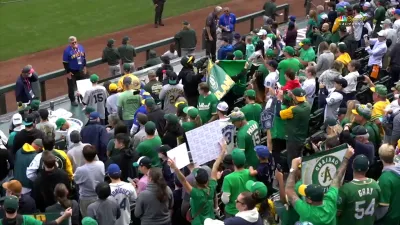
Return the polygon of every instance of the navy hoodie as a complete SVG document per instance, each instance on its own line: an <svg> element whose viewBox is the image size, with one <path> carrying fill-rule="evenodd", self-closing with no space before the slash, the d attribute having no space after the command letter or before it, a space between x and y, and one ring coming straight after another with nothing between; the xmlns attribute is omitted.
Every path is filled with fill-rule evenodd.
<svg viewBox="0 0 400 225"><path fill-rule="evenodd" d="M105 126L103 126L98 122L94 122L90 121L81 131L82 143L88 143L96 147L98 154L99 159L104 162L108 159L107 158L106 154L108 142L110 138Z"/></svg>

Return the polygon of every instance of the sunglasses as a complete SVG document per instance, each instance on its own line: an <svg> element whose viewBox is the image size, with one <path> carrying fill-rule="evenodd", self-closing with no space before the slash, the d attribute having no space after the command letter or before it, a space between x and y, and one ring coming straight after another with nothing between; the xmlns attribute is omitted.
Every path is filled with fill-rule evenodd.
<svg viewBox="0 0 400 225"><path fill-rule="evenodd" d="M78 42L74 41L76 42L71 42L71 44L76 44Z"/></svg>

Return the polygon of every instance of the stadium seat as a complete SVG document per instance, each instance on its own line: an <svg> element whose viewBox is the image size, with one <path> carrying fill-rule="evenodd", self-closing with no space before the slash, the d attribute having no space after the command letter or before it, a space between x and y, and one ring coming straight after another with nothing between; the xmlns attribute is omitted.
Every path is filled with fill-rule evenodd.
<svg viewBox="0 0 400 225"><path fill-rule="evenodd" d="M324 108L321 108L317 110L310 115L309 126L309 133L312 134L313 134L319 131L324 121Z"/></svg>

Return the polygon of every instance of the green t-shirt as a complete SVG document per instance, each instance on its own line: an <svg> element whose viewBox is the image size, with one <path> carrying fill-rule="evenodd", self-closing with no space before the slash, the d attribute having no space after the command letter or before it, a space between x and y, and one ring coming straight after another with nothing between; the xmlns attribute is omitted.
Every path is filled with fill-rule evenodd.
<svg viewBox="0 0 400 225"><path fill-rule="evenodd" d="M330 187L328 191L325 195L323 199L323 205L316 206L309 204L303 200L298 199L295 203L294 208L300 216L300 222L309 222L315 225L336 225L337 204L338 194L338 189L335 187Z"/></svg>
<svg viewBox="0 0 400 225"><path fill-rule="evenodd" d="M380 220L381 224L400 224L400 194L399 190L400 184L400 174L394 172L389 170L385 170L385 167L378 181L378 183L382 191L380 196L379 203L381 205L389 206L387 214Z"/></svg>
<svg viewBox="0 0 400 225"><path fill-rule="evenodd" d="M293 118L289 119L286 120L286 127L285 132L287 136L288 141L290 141L304 143L304 142L308 136L309 121L310 119L311 107L309 103L308 102L304 102L292 108L291 108L293 116Z"/></svg>
<svg viewBox="0 0 400 225"><path fill-rule="evenodd" d="M376 24L381 24L385 19L386 10L385 9L383 6L379 6L375 11L375 17L374 17L376 21ZM377 32L381 30L382 29L381 26L375 26L374 32Z"/></svg>
<svg viewBox="0 0 400 225"><path fill-rule="evenodd" d="M247 191L245 186L246 182L250 180L254 180L254 179L250 174L249 170L248 169L244 169L242 170L233 172L226 176L224 178L222 186L222 192L225 193L230 193L229 200L229 204L228 202L225 206L225 211L229 214L234 216L237 212L238 214L238 209L236 207L236 200L239 194L245 191Z"/></svg>
<svg viewBox="0 0 400 225"><path fill-rule="evenodd" d="M161 165L159 157L157 152L157 148L162 145L162 142L160 137L159 136L155 136L155 137L151 139L147 139L138 144L136 151L139 153L140 156L145 156L149 157L152 161L152 166L155 167L161 167Z"/></svg>
<svg viewBox="0 0 400 225"><path fill-rule="evenodd" d="M107 151L109 154L109 156L110 158L114 156L119 154L119 151L116 149L115 148L114 138L112 138L108 143L107 147Z"/></svg>
<svg viewBox="0 0 400 225"><path fill-rule="evenodd" d="M373 225L375 220L374 214L375 210L378 205L379 198L380 194L380 188L378 184L375 180L369 178L362 181L357 180L353 180L350 182L343 185L339 190L339 196L337 205L338 211L342 213L338 219L338 224L343 225Z"/></svg>
<svg viewBox="0 0 400 225"><path fill-rule="evenodd" d="M42 225L43 223L43 222L38 220L31 216L27 215L22 215L23 219L23 221L21 225ZM2 222L2 219L0 219L0 224L4 224Z"/></svg>
<svg viewBox="0 0 400 225"><path fill-rule="evenodd" d="M211 93L206 96L200 95L198 101L198 105L197 107L199 111L199 115L203 124L208 123L209 120L211 119L212 115L216 113L216 109L218 102L219 102L217 98L214 94Z"/></svg>
<svg viewBox="0 0 400 225"><path fill-rule="evenodd" d="M15 137L18 132L16 131L14 131L10 133L7 144L7 145L10 150L13 146L14 141Z"/></svg>
<svg viewBox="0 0 400 225"><path fill-rule="evenodd" d="M308 28L306 33L306 37L308 38L312 38L313 30L312 28L314 27L318 27L317 21L316 21L313 19L309 19L308 23L307 24Z"/></svg>
<svg viewBox="0 0 400 225"><path fill-rule="evenodd" d="M141 99L140 95L133 95L133 91L131 90L126 90L119 95L118 98L117 106L122 108L122 119L125 120L133 120L134 116L134 115L137 110L141 105Z"/></svg>
<svg viewBox="0 0 400 225"><path fill-rule="evenodd" d="M285 132L286 121L281 119L280 117L276 116L274 116L274 119L272 128L270 130L271 134L271 138L274 139L286 139ZM283 110L287 108L285 105L281 105L281 109Z"/></svg>
<svg viewBox="0 0 400 225"><path fill-rule="evenodd" d="M196 126L195 122L191 121L187 122L183 122L182 125L182 126L185 132L187 132L196 128Z"/></svg>
<svg viewBox="0 0 400 225"><path fill-rule="evenodd" d="M275 16L276 10L276 4L274 2L270 1L268 1L268 2L264 4L263 9L265 10L264 15L270 17L272 17L272 20Z"/></svg>
<svg viewBox="0 0 400 225"><path fill-rule="evenodd" d="M253 168L256 168L259 163L256 153L254 149L255 146L260 144L261 142L258 123L254 121L248 121L248 123L239 129L237 133L237 144L238 148L243 149L244 149L246 158L246 165L249 166L253 166Z"/></svg>
<svg viewBox="0 0 400 225"><path fill-rule="evenodd" d="M314 49L311 46L309 49L305 50L302 47L300 50L300 59L304 61L309 62L315 61L315 57L316 57Z"/></svg>
<svg viewBox="0 0 400 225"><path fill-rule="evenodd" d="M252 103L250 104L246 104L243 108L242 106L241 110L244 114L247 121L253 120L259 124L260 124L260 116L262 111L262 107L260 104L256 103Z"/></svg>
<svg viewBox="0 0 400 225"><path fill-rule="evenodd" d="M284 86L286 83L285 73L287 69L292 69L296 74L302 67L302 66L300 62L297 58L288 58L283 60L278 64L279 78L279 82L281 86Z"/></svg>
<svg viewBox="0 0 400 225"><path fill-rule="evenodd" d="M369 135L369 141L374 144L375 148L378 149L380 147L381 143L381 138L379 128L374 122L367 122L367 123L363 125L367 130Z"/></svg>
<svg viewBox="0 0 400 225"><path fill-rule="evenodd" d="M202 189L195 187L193 187L191 192L190 195L190 201L191 213L192 217L199 213L201 213L199 215L194 218L191 224L194 225L203 225L206 218L208 218L215 219L214 208L214 197L216 190L217 183L214 179L210 179L208 184L208 188L206 189Z"/></svg>

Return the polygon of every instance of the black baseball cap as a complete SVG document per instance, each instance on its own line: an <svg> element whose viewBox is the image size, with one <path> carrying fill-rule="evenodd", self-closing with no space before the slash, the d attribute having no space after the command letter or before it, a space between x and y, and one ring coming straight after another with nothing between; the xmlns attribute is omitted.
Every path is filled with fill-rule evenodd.
<svg viewBox="0 0 400 225"><path fill-rule="evenodd" d="M99 199L101 199L103 200L109 197L111 193L111 190L109 184L107 182L103 182L98 184L97 185L95 189L97 196L98 194Z"/></svg>
<svg viewBox="0 0 400 225"><path fill-rule="evenodd" d="M338 111L338 115L345 115L347 112L347 108L339 108Z"/></svg>
<svg viewBox="0 0 400 225"><path fill-rule="evenodd" d="M160 145L162 146L158 147L157 152L165 154L163 153L167 154L165 153L167 152L172 149L171 148L169 145Z"/></svg>
<svg viewBox="0 0 400 225"><path fill-rule="evenodd" d="M273 60L269 60L271 61L268 61L268 65L275 69L277 69L278 65L277 61Z"/></svg>
<svg viewBox="0 0 400 225"><path fill-rule="evenodd" d="M196 168L193 170L193 174L197 183L200 184L206 184L208 182L209 178L209 176L206 170L202 168Z"/></svg>
<svg viewBox="0 0 400 225"><path fill-rule="evenodd" d="M335 83L339 84L344 88L346 88L348 84L346 79L338 77L337 76L334 80Z"/></svg>
<svg viewBox="0 0 400 225"><path fill-rule="evenodd" d="M368 158L365 155L361 154L355 157L353 161L353 170L357 172L364 172L368 171L370 163Z"/></svg>
<svg viewBox="0 0 400 225"><path fill-rule="evenodd" d="M144 166L148 168L151 168L151 159L145 156L143 156L139 158L138 161L133 163L134 168L135 167Z"/></svg>
<svg viewBox="0 0 400 225"><path fill-rule="evenodd" d="M357 136L369 134L368 133L367 129L364 126L358 125L356 126L355 127L351 129L351 133L353 136Z"/></svg>

